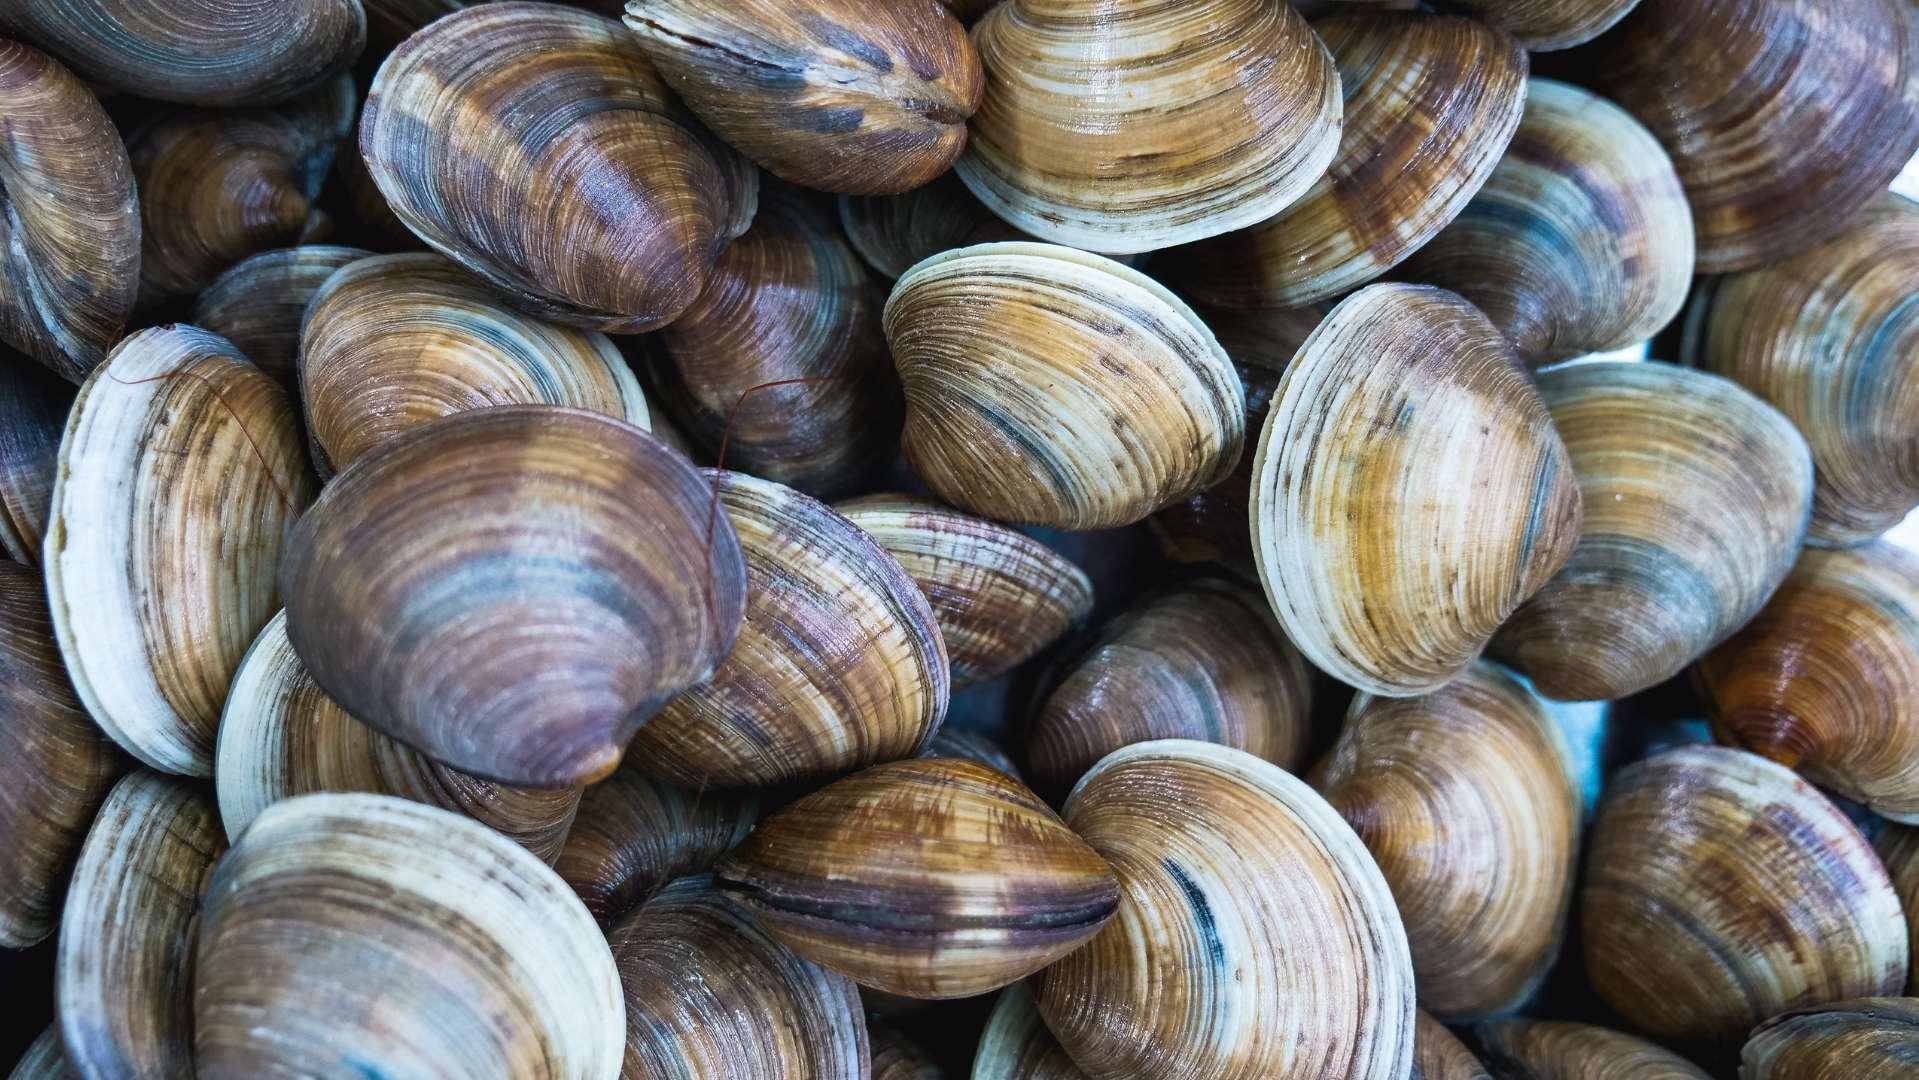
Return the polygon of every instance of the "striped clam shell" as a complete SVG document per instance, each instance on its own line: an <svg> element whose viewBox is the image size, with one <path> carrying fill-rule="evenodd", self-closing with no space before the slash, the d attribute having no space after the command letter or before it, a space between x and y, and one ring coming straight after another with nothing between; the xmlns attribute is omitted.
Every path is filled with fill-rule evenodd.
<svg viewBox="0 0 1919 1080"><path fill-rule="evenodd" d="M1821 1080L1828 1077L1894 1077L1911 1072L1919 1059L1919 999L1908 997L1872 997L1798 1009L1774 1017L1756 1027L1741 1051L1741 1080Z"/></svg>
<svg viewBox="0 0 1919 1080"><path fill-rule="evenodd" d="M1510 33L1529 51L1542 52L1569 48L1592 40L1613 26L1642 0L1451 0L1450 6L1468 13Z"/></svg>
<svg viewBox="0 0 1919 1080"><path fill-rule="evenodd" d="M944 1080L945 1073L925 1049L894 1028L884 1024L869 1022L867 1027L872 1059L872 1080Z"/></svg>
<svg viewBox="0 0 1919 1080"><path fill-rule="evenodd" d="M21 565L39 566L56 478L60 442L75 393L73 386L0 347L0 552Z"/></svg>
<svg viewBox="0 0 1919 1080"><path fill-rule="evenodd" d="M1086 1074L1082 1073L1046 1027L1032 992L1025 981L1007 986L1000 994L989 1017L974 1056L972 1080L1085 1080Z"/></svg>
<svg viewBox="0 0 1919 1080"><path fill-rule="evenodd" d="M1474 1054L1455 1035L1424 1011L1416 1012L1414 1036L1414 1061L1409 1080L1491 1080L1490 1075Z"/></svg>
<svg viewBox="0 0 1919 1080"><path fill-rule="evenodd" d="M1474 1030L1485 1059L1501 1071L1499 1076L1528 1080L1708 1080L1709 1074L1674 1053L1647 1040L1596 1025L1558 1021L1511 1019L1481 1025Z"/></svg>
<svg viewBox="0 0 1919 1080"><path fill-rule="evenodd" d="M608 927L678 878L707 872L718 859L747 836L760 814L758 795L680 789L642 774L634 760L627 760L611 777L586 789L555 867L602 925Z"/></svg>
<svg viewBox="0 0 1919 1080"><path fill-rule="evenodd" d="M325 244L308 244L262 252L234 264L206 287L196 299L190 322L229 340L244 355L278 381L290 396L298 397L301 326L308 305L323 284L340 268L374 253L359 248Z"/></svg>
<svg viewBox="0 0 1919 1080"><path fill-rule="evenodd" d="M1880 830L1874 840L1874 846L1886 869L1901 900L1910 931L1909 939L1919 941L1919 827L1888 824ZM1909 979L1906 989L1907 994L1919 993L1919 978Z"/></svg>

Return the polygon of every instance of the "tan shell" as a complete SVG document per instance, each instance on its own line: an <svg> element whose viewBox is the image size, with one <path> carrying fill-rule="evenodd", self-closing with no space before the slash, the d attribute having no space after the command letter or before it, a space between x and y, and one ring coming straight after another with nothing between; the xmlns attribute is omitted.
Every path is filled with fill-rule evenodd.
<svg viewBox="0 0 1919 1080"><path fill-rule="evenodd" d="M1911 1072L1919 1058L1919 998L1877 997L1794 1010L1769 1019L1754 1030L1741 1052L1741 1080L1826 1080L1841 1077L1897 1077Z"/></svg>
<svg viewBox="0 0 1919 1080"><path fill-rule="evenodd" d="M51 1025L36 1038L16 1064L9 1076L9 1080L77 1080L67 1063L58 1024Z"/></svg>
<svg viewBox="0 0 1919 1080"><path fill-rule="evenodd" d="M1537 383L1567 448L1586 510L1577 548L1558 574L1515 612L1493 641L1492 652L1530 677L1543 695L1566 700L1617 699L1664 682L1752 617L1790 571L1803 539L1811 503L1812 466L1804 441L1781 414L1728 380L1674 365L1652 362L1608 361L1569 364L1539 374Z"/></svg>
<svg viewBox="0 0 1919 1080"><path fill-rule="evenodd" d="M837 781L771 815L714 872L717 885L795 952L870 987L911 997L951 998L986 993L1022 978L1076 949L1111 919L1120 900L1111 869L1035 795L1002 773L970 761L942 758L891 762Z"/></svg>
<svg viewBox="0 0 1919 1080"><path fill-rule="evenodd" d="M1642 0L1451 0L1451 6L1466 11L1487 22L1511 33L1528 51L1539 52L1569 48L1594 39L1614 25Z"/></svg>
<svg viewBox="0 0 1919 1080"><path fill-rule="evenodd" d="M1276 766L1238 750L1184 739L1130 745L1108 756L1081 780L1066 805L1066 822L1114 865L1123 896L1119 915L1092 942L1037 975L1033 986L1048 1027L1089 1075L1116 1080L1251 1080L1279 1075L1403 1080L1413 1061L1413 974L1403 929L1384 880L1356 836L1318 795Z"/></svg>
<svg viewBox="0 0 1919 1080"><path fill-rule="evenodd" d="M228 339L249 360L274 377L296 401L299 391L300 331L309 302L335 270L373 253L356 247L312 244L267 251L249 257L227 269L198 295L191 318L192 323Z"/></svg>
<svg viewBox="0 0 1919 1080"><path fill-rule="evenodd" d="M1458 1038L1421 1009L1415 1016L1413 1069L1408 1080L1492 1080L1483 1065Z"/></svg>
<svg viewBox="0 0 1919 1080"><path fill-rule="evenodd" d="M1644 1039L1589 1024L1536 1020L1506 1020L1478 1026L1476 1035L1486 1060L1514 1080L1709 1080L1709 1074L1677 1055Z"/></svg>
<svg viewBox="0 0 1919 1080"><path fill-rule="evenodd" d="M184 781L139 769L118 782L100 810L77 863L62 919L56 958L56 1006L69 1068L85 1077L193 1078L192 990L196 977L193 949L208 874L227 847L211 795Z"/></svg>
<svg viewBox="0 0 1919 1080"><path fill-rule="evenodd" d="M0 341L21 350L70 381L80 382L119 338L135 300L138 284L140 243L139 205L127 152L114 125L88 88L52 58L23 44L0 39L0 99L6 103L6 127L0 134L0 204L5 211L4 250L0 254ZM0 28L10 16L0 11Z"/></svg>
<svg viewBox="0 0 1919 1080"><path fill-rule="evenodd" d="M22 565L38 567L56 478L60 443L76 388L0 346L0 552Z"/></svg>
<svg viewBox="0 0 1919 1080"><path fill-rule="evenodd" d="M1579 904L1587 976L1601 998L1635 1027L1662 1038L1728 1039L1784 1009L1861 996L1894 994L1907 983L1908 932L1888 873L1853 824L1818 792L1785 768L1743 751L1692 745L1663 753L1620 772L1609 785L1593 829Z"/></svg>
<svg viewBox="0 0 1919 1080"><path fill-rule="evenodd" d="M1631 114L1603 98L1566 83L1538 78L1528 81L1524 118L1503 158L1463 213L1401 267L1401 276L1454 290L1479 307L1533 365L1645 342L1674 319L1685 302L1695 266L1693 223L1685 192L1666 150Z"/></svg>
<svg viewBox="0 0 1919 1080"><path fill-rule="evenodd" d="M841 224L848 241L871 268L888 279L897 279L922 260L945 251L983 243L1006 241L1031 241L1035 239L1002 220L977 199L954 174L949 173L923 186L898 195L842 196L838 201Z"/></svg>
<svg viewBox="0 0 1919 1080"><path fill-rule="evenodd" d="M999 995L975 1053L971 1080L1086 1080L1086 1075L1079 1070L1045 1025L1031 990L1025 981L1007 986Z"/></svg>
<svg viewBox="0 0 1919 1080"><path fill-rule="evenodd" d="M403 431L438 418L471 409L510 404L561 405L603 413L642 428L649 427L648 405L635 375L608 336L540 321L505 306L495 293L451 261L434 253L378 255L356 261L330 276L311 298L300 332L299 380L303 404L323 476L345 468Z"/></svg>
<svg viewBox="0 0 1919 1080"><path fill-rule="evenodd" d="M277 803L258 815L210 880L198 945L194 996L195 1064L201 1078L358 1074L429 1077L511 1076L531 1080L609 1078L617 1073L623 1020L619 980L611 954L594 921L557 875L528 852L474 821L446 811L385 795L311 794Z"/></svg>
<svg viewBox="0 0 1919 1080"><path fill-rule="evenodd" d="M925 593L948 651L954 690L999 677L1039 653L1091 613L1094 587L1084 571L1060 553L1017 530L959 512L929 499L882 493L839 504L835 508L892 554Z"/></svg>
<svg viewBox="0 0 1919 1080"><path fill-rule="evenodd" d="M946 1074L923 1048L889 1025L868 1022L868 1036L872 1059L871 1080L944 1080Z"/></svg>
<svg viewBox="0 0 1919 1080"><path fill-rule="evenodd" d="M192 327L174 325L143 331L122 341L82 387L71 411L61 449L45 553L47 592L65 666L87 711L119 743L155 769L209 776L218 721L232 675L250 644L279 605L276 579L287 534L311 498L314 484L301 449L296 415L278 386L222 339Z"/></svg>
<svg viewBox="0 0 1919 1080"><path fill-rule="evenodd" d="M884 311L885 330L906 391L907 419L901 447L917 473L947 502L993 519L1074 529L1127 525L1218 482L1231 472L1244 445L1244 404L1229 359L1197 316L1163 286L1109 259L1053 245L1001 243L961 249L926 259L898 281ZM1014 0L994 10L1002 16Z"/></svg>
<svg viewBox="0 0 1919 1080"><path fill-rule="evenodd" d="M1170 8L1159 0L1005 0L986 14L972 30L988 82L958 174L982 201L1018 229L1050 241L1109 252L1144 252L1256 224L1296 201L1325 171L1340 142L1340 80L1327 51L1290 5L1269 0L1195 0Z"/></svg>
<svg viewBox="0 0 1919 1080"><path fill-rule="evenodd" d="M1919 940L1919 828L1889 824L1880 830L1874 842L1875 849L1882 860L1900 898L1909 927L1909 941ZM1906 985L1907 994L1919 992L1919 977L1914 977Z"/></svg>
<svg viewBox="0 0 1919 1080"><path fill-rule="evenodd" d="M634 738L629 748L643 770L685 787L739 787L822 780L862 767L918 754L945 716L950 688L947 653L931 610L913 579L872 538L820 502L792 489L737 473L708 471L721 507L737 531L746 566L746 615L737 645L707 680L670 701Z"/></svg>
<svg viewBox="0 0 1919 1080"><path fill-rule="evenodd" d="M1260 440L1251 499L1252 536L1261 579L1284 631L1316 667L1362 690L1390 697L1434 690L1465 669L1503 621L1565 563L1580 532L1581 505L1571 463L1544 405L1512 349L1478 311L1452 293L1423 286L1375 284L1343 300L1309 337L1276 390Z"/></svg>
<svg viewBox="0 0 1919 1080"><path fill-rule="evenodd" d="M586 789L555 867L602 926L609 926L677 878L707 872L718 859L746 838L760 814L757 795L679 789L643 775L630 758L609 778Z"/></svg>

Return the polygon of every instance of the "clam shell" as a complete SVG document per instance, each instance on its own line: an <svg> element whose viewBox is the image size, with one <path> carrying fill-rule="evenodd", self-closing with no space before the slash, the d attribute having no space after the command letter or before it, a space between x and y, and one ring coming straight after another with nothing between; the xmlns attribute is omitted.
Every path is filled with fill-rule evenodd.
<svg viewBox="0 0 1919 1080"><path fill-rule="evenodd" d="M1874 845L1900 897L1909 927L1909 940L1919 940L1919 828L1889 824L1882 828L1875 839ZM1919 977L1909 981L1906 989L1909 994L1919 991Z"/></svg>
<svg viewBox="0 0 1919 1080"><path fill-rule="evenodd" d="M756 795L679 789L643 775L631 759L607 779L586 789L555 867L602 925L607 927L679 877L703 873L748 835L759 815L759 799Z"/></svg>
<svg viewBox="0 0 1919 1080"><path fill-rule="evenodd" d="M998 520L1076 529L1123 526L1208 487L1229 475L1242 449L1245 422L1241 392L1226 354L1194 313L1158 283L1107 258L1052 245L1002 243L960 249L924 260L898 281L884 311L885 331L906 390L907 418L901 446L915 470L947 503Z"/></svg>
<svg viewBox="0 0 1919 1080"><path fill-rule="evenodd" d="M1566 561L1580 532L1581 508L1571 462L1539 396L1510 346L1478 311L1452 293L1423 286L1375 284L1347 298L1312 332L1276 390L1259 443L1251 497L1252 537L1261 579L1285 633L1315 666L1361 690L1388 696L1409 696L1437 688L1465 669L1504 620Z"/></svg>
<svg viewBox="0 0 1919 1080"><path fill-rule="evenodd" d="M1463 212L1400 269L1403 277L1452 289L1479 307L1532 364L1618 349L1644 342L1673 320L1685 302L1694 266L1693 221L1680 179L1660 142L1623 108L1571 84L1537 78L1528 82L1524 117L1503 158Z"/></svg>
<svg viewBox="0 0 1919 1080"><path fill-rule="evenodd" d="M1708 1080L1710 1075L1679 1056L1641 1038L1589 1024L1534 1020L1506 1020L1480 1025L1475 1032L1486 1060L1501 1071L1498 1075L1516 1080Z"/></svg>
<svg viewBox="0 0 1919 1080"><path fill-rule="evenodd" d="M1085 573L1065 556L1016 530L945 507L934 501L905 495L878 494L839 504L836 509L885 548L918 584L930 604L949 655L954 690L998 677L1038 654L1091 612L1094 587Z"/></svg>
<svg viewBox="0 0 1919 1080"><path fill-rule="evenodd" d="M1326 49L1290 5L1269 0L1201 0L1170 6L1158 0L1114 0L1090 5L1074 0L1005 0L986 14L972 30L988 82L957 172L980 200L1015 227L1045 240L1103 251L1128 253L1157 249L1256 224L1298 200L1325 171L1340 142L1340 80Z"/></svg>
<svg viewBox="0 0 1919 1080"><path fill-rule="evenodd" d="M678 454L639 429L597 412L522 404L462 412L403 432L333 480L293 534L283 572L289 638L316 683L352 715L456 769L519 786L576 786L610 774L633 731L679 691L706 678L731 648L740 624L745 583L736 534L712 509L712 486Z"/></svg>
<svg viewBox="0 0 1919 1080"><path fill-rule="evenodd" d="M46 583L57 639L76 692L95 721L138 758L159 770L204 776L211 771L215 732L231 678L249 645L279 605L275 580L288 532L311 498L314 484L300 446L296 414L276 384L222 339L195 328L175 325L142 331L122 341L82 387L67 421L45 548Z"/></svg>
<svg viewBox="0 0 1919 1080"><path fill-rule="evenodd" d="M944 1080L946 1074L925 1050L897 1030L882 1024L868 1023L868 1036L872 1060L871 1080Z"/></svg>
<svg viewBox="0 0 1919 1080"><path fill-rule="evenodd" d="M842 228L848 241L870 267L888 279L897 279L922 260L949 250L989 242L1034 240L993 213L974 197L956 175L949 173L923 186L897 195L843 196L837 201Z"/></svg>
<svg viewBox="0 0 1919 1080"><path fill-rule="evenodd" d="M820 789L767 818L714 872L717 885L795 952L870 987L911 997L950 998L984 993L1022 978L1076 949L1110 920L1119 901L1112 870L1037 797L1006 775L970 761L949 758L908 760L879 765Z"/></svg>
<svg viewBox="0 0 1919 1080"><path fill-rule="evenodd" d="M1416 1013L1414 1033L1414 1061L1409 1080L1492 1080L1483 1065L1461 1041L1422 1009Z"/></svg>
<svg viewBox="0 0 1919 1080"><path fill-rule="evenodd" d="M737 532L746 567L746 614L738 642L710 678L673 699L635 737L629 748L644 771L690 788L763 786L826 779L864 766L916 755L939 726L947 709L950 685L947 653L932 611L912 578L871 537L818 501L792 489L737 473L708 471L721 507Z"/></svg>
<svg viewBox="0 0 1919 1080"><path fill-rule="evenodd" d="M114 125L88 88L52 58L22 43L0 40L0 100L5 100L7 125L0 135L0 206L4 206L6 242L0 256L0 341L28 353L52 371L73 382L80 382L120 337L137 293L140 244L139 205L127 152ZM0 11L0 28L10 16Z"/></svg>
<svg viewBox="0 0 1919 1080"><path fill-rule="evenodd" d="M1559 50L1582 44L1599 36L1630 12L1642 0L1450 0L1449 6L1468 12L1492 25L1511 33L1526 49L1535 52Z"/></svg>
<svg viewBox="0 0 1919 1080"><path fill-rule="evenodd" d="M1086 1080L1086 1074L1082 1073L1046 1027L1028 983L1020 982L1007 986L999 995L975 1053L971 1080Z"/></svg>
<svg viewBox="0 0 1919 1080"><path fill-rule="evenodd" d="M1663 753L1619 772L1607 790L1594 825L1579 904L1585 959L1591 984L1602 999L1635 1027L1662 1038L1733 1038L1781 1010L1854 997L1897 993L1907 979L1908 941L1899 901L1883 866L1853 824L1818 792L1785 768L1751 754L1719 747L1690 746Z"/></svg>
<svg viewBox="0 0 1919 1080"><path fill-rule="evenodd" d="M225 338L297 399L299 391L300 329L309 302L335 270L373 253L356 247L313 244L262 252L238 262L209 284L195 301L191 322Z"/></svg>
<svg viewBox="0 0 1919 1080"><path fill-rule="evenodd" d="M973 761L994 769L1024 783L1021 771L1006 750L991 738L978 732L959 729L943 724L921 753L921 757L959 758Z"/></svg>
<svg viewBox="0 0 1919 1080"><path fill-rule="evenodd" d="M1919 998L1879 997L1794 1010L1769 1019L1754 1030L1741 1052L1741 1080L1821 1080L1833 1077L1894 1077L1911 1072L1919 1058Z"/></svg>
<svg viewBox="0 0 1919 1080"><path fill-rule="evenodd" d="M1264 222L1167 253L1154 264L1170 282L1206 305L1240 307L1299 307L1345 293L1383 274L1430 240L1455 217L1485 182L1517 128L1527 94L1528 58L1511 36L1471 18L1415 13L1330 15L1312 27L1331 51L1344 90L1344 124L1330 169L1298 200Z"/></svg>
<svg viewBox="0 0 1919 1080"><path fill-rule="evenodd" d="M559 405L599 412L645 429L650 423L647 403L637 379L616 346L603 334L543 322L506 307L491 290L444 257L426 252L375 256L359 260L327 278L311 298L300 332L299 379L302 399L323 475L345 468L405 430L461 411L507 404Z"/></svg>
<svg viewBox="0 0 1919 1080"><path fill-rule="evenodd" d="M357 793L307 795L277 803L260 814L220 864L209 885L198 945L194 998L195 1064L201 1078L319 1075L451 1077L610 1078L617 1074L623 1021L619 979L610 951L591 917L556 874L525 850L466 817L401 799Z"/></svg>
<svg viewBox="0 0 1919 1080"><path fill-rule="evenodd" d="M1577 548L1558 574L1515 612L1493 641L1492 653L1527 674L1547 697L1574 700L1617 699L1666 681L1753 616L1790 571L1803 539L1811 500L1812 466L1804 441L1781 414L1728 380L1669 364L1616 361L1565 365L1540 374L1537 383L1571 458L1586 510Z"/></svg>
<svg viewBox="0 0 1919 1080"><path fill-rule="evenodd" d="M0 348L0 551L17 563L38 567L55 483L60 443L76 388Z"/></svg>
<svg viewBox="0 0 1919 1080"><path fill-rule="evenodd" d="M9 1080L74 1080L76 1074L68 1067L58 1025L50 1026L36 1038L16 1064L9 1076Z"/></svg>
<svg viewBox="0 0 1919 1080"><path fill-rule="evenodd" d="M56 958L56 1005L69 1069L88 1077L193 1078L192 986L206 982L195 970L194 945L208 874L227 846L211 796L187 782L141 770L120 779L100 809L76 864L63 915Z"/></svg>
<svg viewBox="0 0 1919 1080"><path fill-rule="evenodd" d="M1413 1060L1413 975L1404 932L1386 883L1353 832L1318 795L1276 766L1235 749L1181 739L1130 745L1110 755L1082 778L1066 805L1066 822L1112 863L1122 890L1120 913L1094 940L1036 976L1033 989L1048 1027L1089 1076L1167 1080L1246 1080L1283 1075L1402 1080Z"/></svg>

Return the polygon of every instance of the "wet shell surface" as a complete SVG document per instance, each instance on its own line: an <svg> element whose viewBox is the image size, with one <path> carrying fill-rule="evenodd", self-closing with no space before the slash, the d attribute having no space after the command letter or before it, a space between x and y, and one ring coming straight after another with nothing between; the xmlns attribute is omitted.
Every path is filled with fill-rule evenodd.
<svg viewBox="0 0 1919 1080"><path fill-rule="evenodd" d="M197 1075L207 1078L344 1074L437 1077L607 1078L618 1071L623 1024L620 986L612 955L593 920L556 874L525 850L465 817L402 799L358 793L306 795L278 803L261 813L218 867L208 887L198 942L193 1014Z"/></svg>
<svg viewBox="0 0 1919 1080"><path fill-rule="evenodd" d="M1031 990L1025 981L1008 986L1001 992L989 1017L974 1056L972 1080L1085 1080L1086 1074L1082 1073L1046 1027Z"/></svg>
<svg viewBox="0 0 1919 1080"><path fill-rule="evenodd" d="M1284 631L1316 667L1364 691L1406 697L1437 688L1466 668L1505 619L1565 563L1579 535L1582 508L1571 462L1545 406L1510 346L1482 314L1452 293L1421 286L1375 284L1343 300L1307 340L1276 390L1259 444L1251 498L1252 536L1261 579Z"/></svg>
<svg viewBox="0 0 1919 1080"><path fill-rule="evenodd" d="M1586 512L1577 548L1561 570L1502 626L1491 651L1530 677L1545 696L1568 700L1617 699L1664 682L1752 617L1790 571L1804 536L1811 500L1812 466L1804 441L1781 414L1728 380L1671 364L1614 361L1569 364L1539 374L1538 385L1571 458Z"/></svg>
<svg viewBox="0 0 1919 1080"><path fill-rule="evenodd" d="M611 774L634 730L678 692L710 675L736 639L744 605L744 573L735 531L711 513L712 485L677 453L639 429L599 413L523 404L460 413L405 431L334 479L293 534L283 574L289 638L316 683L351 714L447 765L517 786L577 786Z"/></svg>
<svg viewBox="0 0 1919 1080"><path fill-rule="evenodd" d="M1407 1080L1492 1080L1478 1059L1454 1034L1422 1010L1416 1013L1414 1035L1414 1052L1413 1069Z"/></svg>
<svg viewBox="0 0 1919 1080"><path fill-rule="evenodd" d="M1614 25L1642 0L1450 0L1450 6L1467 12L1510 33L1529 51L1540 52L1569 48L1592 40Z"/></svg>
<svg viewBox="0 0 1919 1080"><path fill-rule="evenodd" d="M606 927L680 877L703 873L747 836L760 814L757 795L680 789L643 775L630 759L609 778L586 789L555 867L602 925Z"/></svg>
<svg viewBox="0 0 1919 1080"><path fill-rule="evenodd" d="M1732 1039L1781 1010L1854 997L1897 993L1907 982L1908 932L1888 873L1853 824L1816 790L1783 767L1741 750L1695 746L1665 752L1619 772L1609 787L1594 824L1579 905L1585 960L1592 986L1602 999L1636 1028L1662 1038Z"/></svg>
<svg viewBox="0 0 1919 1080"><path fill-rule="evenodd" d="M1242 393L1227 355L1196 315L1163 286L1111 260L1053 245L1002 243L961 249L926 259L898 281L884 311L885 331L905 388L908 412L901 446L916 472L948 503L992 519L1070 529L1127 525L1224 479L1238 460L1245 437Z"/></svg>
<svg viewBox="0 0 1919 1080"><path fill-rule="evenodd" d="M984 205L951 172L919 188L895 195L840 197L839 204L840 221L847 239L869 266L887 279L897 279L922 260L949 250L990 242L1035 240L1001 219Z"/></svg>
<svg viewBox="0 0 1919 1080"><path fill-rule="evenodd" d="M1317 794L1277 767L1240 750L1192 741L1166 740L1131 745L1108 756L1082 779L1066 805L1066 823L1113 864L1123 900L1118 915L1093 941L1040 973L1033 986L1047 1026L1089 1076L1167 1080L1244 1080L1285 1075L1401 1080L1413 1061L1414 989L1405 935L1386 883L1355 834Z"/></svg>
<svg viewBox="0 0 1919 1080"><path fill-rule="evenodd" d="M1910 1073L1919 1063L1919 998L1867 998L1789 1011L1756 1027L1741 1052L1741 1080L1823 1080L1840 1077L1895 1077Z"/></svg>
<svg viewBox="0 0 1919 1080"><path fill-rule="evenodd" d="M0 347L0 553L25 566L39 566L57 472L60 443L75 393L75 387Z"/></svg>
<svg viewBox="0 0 1919 1080"><path fill-rule="evenodd" d="M233 265L205 288L195 301L191 323L226 338L246 357L277 380L287 392L297 398L299 390L300 329L309 302L335 270L374 253L350 246L312 244L261 252Z"/></svg>
<svg viewBox="0 0 1919 1080"><path fill-rule="evenodd" d="M1517 1080L1709 1080L1710 1075L1679 1056L1647 1040L1599 1026L1580 1023L1514 1019L1480 1025L1474 1032L1485 1059L1501 1076Z"/></svg>
<svg viewBox="0 0 1919 1080"><path fill-rule="evenodd" d="M175 325L146 330L125 339L83 385L71 411L61 449L45 553L47 594L67 672L88 712L120 744L157 770L203 776L210 775L215 733L230 679L254 638L279 606L276 578L288 532L311 498L314 484L300 446L297 418L280 387L222 339L195 328Z"/></svg>

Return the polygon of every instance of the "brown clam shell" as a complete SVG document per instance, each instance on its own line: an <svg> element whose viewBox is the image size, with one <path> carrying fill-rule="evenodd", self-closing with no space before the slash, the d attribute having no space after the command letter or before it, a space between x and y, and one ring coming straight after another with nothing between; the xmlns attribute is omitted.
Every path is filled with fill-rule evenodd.
<svg viewBox="0 0 1919 1080"><path fill-rule="evenodd" d="M1046 1027L1032 992L1025 981L1007 986L1000 994L983 1032L974 1057L972 1080L1086 1080L1086 1074L1082 1073Z"/></svg>
<svg viewBox="0 0 1919 1080"><path fill-rule="evenodd" d="M848 241L871 268L888 279L897 279L922 260L945 251L983 243L1006 241L1031 241L1035 239L1002 220L977 199L954 174L949 173L919 188L895 195L869 196L842 196L839 200L840 223Z"/></svg>
<svg viewBox="0 0 1919 1080"><path fill-rule="evenodd" d="M1467 12L1512 34L1528 51L1539 52L1569 48L1594 39L1614 25L1642 0L1449 0L1448 7Z"/></svg>
<svg viewBox="0 0 1919 1080"><path fill-rule="evenodd" d="M373 253L356 247L312 244L261 252L236 263L205 287L195 301L191 322L227 339L245 356L278 381L291 397L298 401L301 324L310 301L335 270Z"/></svg>
<svg viewBox="0 0 1919 1080"><path fill-rule="evenodd" d="M1599 1026L1570 1022L1514 1019L1480 1025L1475 1032L1485 1060L1499 1071L1498 1076L1515 1080L1708 1080L1709 1075L1683 1058L1647 1040Z"/></svg>
<svg viewBox="0 0 1919 1080"><path fill-rule="evenodd" d="M686 791L645 776L630 759L609 778L586 789L555 867L604 928L612 924L676 879L709 871L715 862L748 836L760 813L758 796L714 791Z"/></svg>
<svg viewBox="0 0 1919 1080"><path fill-rule="evenodd" d="M0 347L0 551L14 561L27 566L39 566L57 472L60 442L75 393L74 386Z"/></svg>
<svg viewBox="0 0 1919 1080"><path fill-rule="evenodd" d="M1884 864L1901 900L1910 931L1908 940L1919 940L1919 828L1888 823L1874 839L1874 847ZM1919 993L1919 978L1912 978L1907 985L1907 994Z"/></svg>
<svg viewBox="0 0 1919 1080"><path fill-rule="evenodd" d="M1754 1029L1741 1052L1740 1080L1824 1080L1841 1077L1894 1077L1910 1074L1919 1063L1919 997L1877 997L1793 1010L1771 1018Z"/></svg>
<svg viewBox="0 0 1919 1080"><path fill-rule="evenodd" d="M1416 1013L1414 1036L1414 1069L1407 1080L1491 1080L1490 1075L1478 1059L1459 1038L1422 1010Z"/></svg>
<svg viewBox="0 0 1919 1080"><path fill-rule="evenodd" d="M868 1035L872 1058L872 1080L944 1080L946 1074L925 1050L896 1029L883 1024L868 1022Z"/></svg>

